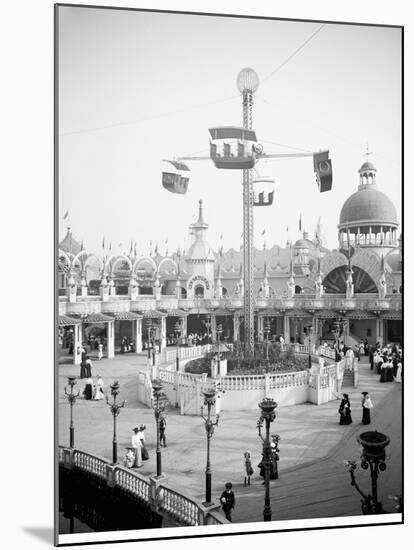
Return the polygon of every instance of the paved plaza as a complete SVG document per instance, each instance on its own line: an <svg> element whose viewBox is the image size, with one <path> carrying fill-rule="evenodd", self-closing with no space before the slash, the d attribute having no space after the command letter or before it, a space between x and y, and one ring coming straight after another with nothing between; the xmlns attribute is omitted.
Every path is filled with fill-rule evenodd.
<svg viewBox="0 0 414 550"><path fill-rule="evenodd" d="M368 429L361 422L361 391L369 390L374 404L370 429L385 432L392 440L387 449L387 470L379 475L379 497L387 510L392 511L392 504L387 496L401 493L401 384L391 383L379 384L379 377L370 371L365 356L360 363L359 388L346 388L351 400L353 425L339 426L338 400L319 406L311 404L295 405L276 409L277 416L270 431L281 436L280 444L279 479L271 481L272 520L339 516L360 514L360 498L349 482L349 475L344 468L343 459L356 460L359 456L360 450L356 440L357 435ZM213 474L213 497L218 498L226 481L233 481L237 502L233 517L235 522L261 521L263 517L264 486L257 467L261 458L261 443L255 426L260 415L258 406L256 410L229 412L223 409L212 440L211 459ZM206 437L203 420L198 416L183 416L171 405L166 412L167 424L167 448L162 449L162 468L167 477L165 485L203 501L206 452ZM123 458L126 448L130 443L133 428L141 423L147 425L146 436L150 457L138 471L145 476L155 475L155 423L153 411L138 402L138 372L148 369L146 355L129 354L93 362L93 377L100 373L107 387L116 379L120 381L120 398L128 401L117 422L119 460ZM106 401L89 401L79 398L74 408L75 436L75 447L111 460L113 420ZM68 445L69 433L69 406L63 394L68 375L79 375L79 367L65 363L59 365L59 444ZM250 487L244 488L243 454L246 450L251 452L254 471ZM369 473L358 469L357 480L365 491L369 492ZM77 380L82 394L85 381Z"/></svg>

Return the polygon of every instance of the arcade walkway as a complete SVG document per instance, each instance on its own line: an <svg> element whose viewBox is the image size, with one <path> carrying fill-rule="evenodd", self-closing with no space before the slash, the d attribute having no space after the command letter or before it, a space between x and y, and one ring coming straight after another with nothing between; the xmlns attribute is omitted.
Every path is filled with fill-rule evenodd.
<svg viewBox="0 0 414 550"><path fill-rule="evenodd" d="M378 376L370 372L364 357L360 365L360 380L358 389L345 388L350 397L354 422L351 426L339 426L338 401L319 406L308 404L285 407L276 410L277 416L270 432L281 435L279 471L280 479L271 481L273 520L360 514L359 496L349 484L349 476L343 465L343 459L356 459L359 451L356 436L366 429L361 423L360 391L369 390L374 404L373 419L369 429L377 429L390 436L391 442L387 450L390 456L387 469L379 478L379 496L386 509L392 509L387 497L398 493L401 489L400 467L401 459L401 385L394 383L379 384ZM256 411L222 412L219 424L212 439L211 456L213 475L213 495L219 496L226 481L233 481L237 504L233 517L235 522L262 521L264 489L257 467L261 457L261 443L255 427L260 411ZM182 417L171 407L167 413L167 448L163 450L162 463L167 485L203 500L206 441L204 425L201 417ZM137 401L137 370L146 370L146 355L122 355L110 360L94 361L93 376L101 374L107 386L116 378L121 384L120 399L127 399L128 403L118 418L118 435L119 457L123 458L125 446L129 445L133 427L143 422L147 427L146 435L150 458L138 471L144 475L153 475L155 471L155 426L153 412ZM111 459L112 439L112 417L105 402L79 399L74 407L75 447ZM78 368L71 365L59 365L59 443L68 445L69 407L64 396L64 385L68 374L79 374ZM243 487L243 453L246 449L251 452L254 470L251 487ZM357 471L357 478L364 490L369 477L366 471ZM81 391L84 386L78 381Z"/></svg>

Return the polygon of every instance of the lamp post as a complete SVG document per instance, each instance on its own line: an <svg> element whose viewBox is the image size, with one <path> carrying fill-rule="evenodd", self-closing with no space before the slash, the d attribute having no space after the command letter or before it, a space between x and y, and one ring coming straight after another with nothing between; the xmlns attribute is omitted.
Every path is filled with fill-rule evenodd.
<svg viewBox="0 0 414 550"><path fill-rule="evenodd" d="M204 505L209 507L212 503L211 498L211 485L212 475L210 459L210 441L214 432L214 427L218 425L219 419L219 414L217 414L214 423L211 418L211 407L215 404L216 388L207 388L202 391L204 398L204 404L207 408L207 417L204 416L204 406L201 406L201 416L205 423L205 427L207 438L207 458L205 474L205 500Z"/></svg>
<svg viewBox="0 0 414 550"><path fill-rule="evenodd" d="M165 409L164 403L160 403L160 398L162 394L162 382L158 379L153 379L152 382L153 396L153 400L152 407L154 411L156 426L156 476L158 477L162 476L162 462L160 440L160 424L161 416Z"/></svg>
<svg viewBox="0 0 414 550"><path fill-rule="evenodd" d="M116 419L120 412L120 409L124 407L127 402L126 400L123 400L121 404L116 402L120 389L119 381L114 381L110 387L110 391L113 398L113 403L109 403L109 399L107 394L106 399L106 403L110 406L110 410L113 416L113 464L117 464L117 442L116 423Z"/></svg>
<svg viewBox="0 0 414 550"><path fill-rule="evenodd" d="M220 323L216 328L217 344L217 373L220 374L220 335L221 335L223 331L222 326Z"/></svg>
<svg viewBox="0 0 414 550"><path fill-rule="evenodd" d="M266 347L266 373L270 372L269 371L269 335L271 331L271 327L270 323L267 319L264 324L265 345Z"/></svg>
<svg viewBox="0 0 414 550"><path fill-rule="evenodd" d="M361 434L357 437L357 441L362 445L363 449L360 462L361 468L365 470L370 469L371 485L371 490L372 494L365 494L360 488L355 479L355 471L358 464L354 461L344 461L351 478L351 484L358 492L362 496L361 503L361 508L364 515L384 513L381 502L378 501L378 494L377 483L379 472L386 471L385 457L385 448L390 442L390 438L384 434L377 431L369 431Z"/></svg>
<svg viewBox="0 0 414 550"><path fill-rule="evenodd" d="M151 331L153 327L152 323L150 321L147 328L148 334L148 359L152 358L151 357L151 341L152 343L151 336Z"/></svg>
<svg viewBox="0 0 414 550"><path fill-rule="evenodd" d="M263 458L265 473L265 499L263 515L264 521L271 521L271 515L272 515L270 503L270 479L271 455L272 451L269 437L270 429L270 425L274 420L276 416L275 409L277 407L277 403L271 398L266 397L259 403L259 407L261 410L261 415L257 423L257 427L259 436L263 442ZM265 421L265 437L263 437L262 432L263 424Z"/></svg>
<svg viewBox="0 0 414 550"><path fill-rule="evenodd" d="M176 373L180 372L179 371L179 344L182 331L182 325L180 322L176 322L174 326L174 330L176 338ZM176 393L175 408L178 408L178 374L176 374Z"/></svg>
<svg viewBox="0 0 414 550"><path fill-rule="evenodd" d="M76 376L68 376L68 386L65 386L64 390L70 406L70 425L69 430L70 448L74 448L74 434L73 411L73 406L76 401L76 399L79 395L80 391L76 394L74 394L73 389L76 384ZM70 391L68 394L67 387L70 386Z"/></svg>

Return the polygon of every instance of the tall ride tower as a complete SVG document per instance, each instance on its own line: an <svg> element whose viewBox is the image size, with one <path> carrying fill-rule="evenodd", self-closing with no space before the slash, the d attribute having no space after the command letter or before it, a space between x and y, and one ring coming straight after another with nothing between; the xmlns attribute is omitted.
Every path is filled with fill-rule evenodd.
<svg viewBox="0 0 414 550"><path fill-rule="evenodd" d="M254 308L253 285L253 270L252 253L254 232L253 213L253 181L252 169L243 169L243 257L244 279L244 338L245 346L253 350L254 342ZM257 74L252 68L245 68L240 71L237 78L237 86L242 96L243 120L243 127L248 130L252 130L253 93L258 89L259 83L259 79Z"/></svg>

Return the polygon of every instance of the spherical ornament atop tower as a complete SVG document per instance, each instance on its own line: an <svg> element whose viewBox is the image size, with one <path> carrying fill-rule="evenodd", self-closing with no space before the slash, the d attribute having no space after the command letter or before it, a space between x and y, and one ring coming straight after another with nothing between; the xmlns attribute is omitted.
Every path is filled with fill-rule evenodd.
<svg viewBox="0 0 414 550"><path fill-rule="evenodd" d="M259 78L257 74L253 69L249 68L243 68L239 73L237 77L237 87L241 94L242 93L246 92L255 93L259 86Z"/></svg>

